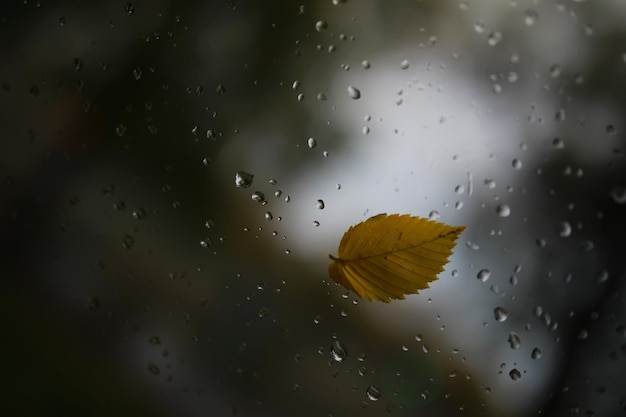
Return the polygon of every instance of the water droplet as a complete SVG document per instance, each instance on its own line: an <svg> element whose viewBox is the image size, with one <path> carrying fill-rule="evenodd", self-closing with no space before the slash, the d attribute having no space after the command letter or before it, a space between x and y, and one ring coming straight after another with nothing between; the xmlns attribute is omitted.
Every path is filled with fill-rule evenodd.
<svg viewBox="0 0 626 417"><path fill-rule="evenodd" d="M555 119L556 121L561 122L565 120L566 118L566 111L563 109L559 109L555 115Z"/></svg>
<svg viewBox="0 0 626 417"><path fill-rule="evenodd" d="M489 278L490 276L490 272L489 269L481 269L478 273L476 278L482 282L486 282Z"/></svg>
<svg viewBox="0 0 626 417"><path fill-rule="evenodd" d="M567 237L571 236L572 228L569 222L565 221L559 223L558 228L558 232L561 237Z"/></svg>
<svg viewBox="0 0 626 417"><path fill-rule="evenodd" d="M93 297L89 297L87 301L87 305L88 309L92 311L96 311L100 308L101 304L100 300L98 297L92 296Z"/></svg>
<svg viewBox="0 0 626 417"><path fill-rule="evenodd" d="M268 211L264 214L265 219L269 221L271 221L273 218L272 212Z"/></svg>
<svg viewBox="0 0 626 417"><path fill-rule="evenodd" d="M511 214L511 210L509 206L505 204L501 204L496 207L496 212L498 216L503 217L507 217Z"/></svg>
<svg viewBox="0 0 626 417"><path fill-rule="evenodd" d="M484 183L489 189L494 189L496 187L496 183L495 180L491 179L486 179L485 178Z"/></svg>
<svg viewBox="0 0 626 417"><path fill-rule="evenodd" d="M603 283L607 281L609 277L609 275L608 271L604 269L605 270L598 271L594 276L594 280L599 283Z"/></svg>
<svg viewBox="0 0 626 417"><path fill-rule="evenodd" d="M149 372L153 374L154 375L159 375L160 371L159 367L157 365L153 364L149 364L148 367Z"/></svg>
<svg viewBox="0 0 626 417"><path fill-rule="evenodd" d="M474 30L478 33L483 33L485 30L485 23L481 21L476 21L474 24Z"/></svg>
<svg viewBox="0 0 626 417"><path fill-rule="evenodd" d="M316 203L316 207L321 210L325 208L325 204L323 200L319 199L318 199Z"/></svg>
<svg viewBox="0 0 626 417"><path fill-rule="evenodd" d="M552 78L557 78L561 75L562 71L562 70L561 66L555 64L551 66L549 70L549 73Z"/></svg>
<svg viewBox="0 0 626 417"><path fill-rule="evenodd" d="M521 375L520 371L514 368L509 373L510 378L515 381L520 379L521 377Z"/></svg>
<svg viewBox="0 0 626 417"><path fill-rule="evenodd" d="M371 67L371 65L369 61L365 60L364 59L361 63L362 68L366 70L370 69Z"/></svg>
<svg viewBox="0 0 626 417"><path fill-rule="evenodd" d="M330 353L333 360L337 362L343 362L346 358L348 354L347 349L344 344L339 341L340 340L335 340L332 345Z"/></svg>
<svg viewBox="0 0 626 417"><path fill-rule="evenodd" d="M465 188L464 185L457 185L455 188L455 193L459 195L464 193L465 192Z"/></svg>
<svg viewBox="0 0 626 417"><path fill-rule="evenodd" d="M539 359L542 355L542 353L540 349L536 347L532 350L531 354L531 358L537 360L535 359Z"/></svg>
<svg viewBox="0 0 626 417"><path fill-rule="evenodd" d="M564 147L564 142L563 140L559 138L555 138L554 140L553 138L552 144L555 149L563 149Z"/></svg>
<svg viewBox="0 0 626 417"><path fill-rule="evenodd" d="M309 139L308 137L307 144L310 149L311 149L315 148L317 145L317 143L315 139L311 137Z"/></svg>
<svg viewBox="0 0 626 417"><path fill-rule="evenodd" d="M333 5L338 6L340 6L346 3L348 1L346 0L332 0Z"/></svg>
<svg viewBox="0 0 626 417"><path fill-rule="evenodd" d="M516 158L512 160L512 164L513 168L517 169L521 169L523 165L522 161L520 159Z"/></svg>
<svg viewBox="0 0 626 417"><path fill-rule="evenodd" d="M252 200L253 200L264 205L266 204L265 196L262 192L258 191L254 191L251 196Z"/></svg>
<svg viewBox="0 0 626 417"><path fill-rule="evenodd" d="M525 12L524 19L524 21L527 26L532 26L535 24L539 17L538 13L534 10L530 9Z"/></svg>
<svg viewBox="0 0 626 417"><path fill-rule="evenodd" d="M244 171L240 171L235 174L235 183L236 187L243 188L247 188L252 184L254 175Z"/></svg>
<svg viewBox="0 0 626 417"><path fill-rule="evenodd" d="M372 385L367 388L366 393L368 399L372 401L376 401L380 398L381 394L380 390L376 386Z"/></svg>
<svg viewBox="0 0 626 417"><path fill-rule="evenodd" d="M404 70L408 69L410 66L410 65L409 61L405 59L401 63L401 69Z"/></svg>
<svg viewBox="0 0 626 417"><path fill-rule="evenodd" d="M511 348L512 349L518 349L521 345L521 340L518 335L514 332L511 332L508 337L508 341Z"/></svg>
<svg viewBox="0 0 626 417"><path fill-rule="evenodd" d="M434 210L432 210L429 214L429 216L428 216L430 220L436 220L440 218L440 213L438 211Z"/></svg>
<svg viewBox="0 0 626 417"><path fill-rule="evenodd" d="M324 31L328 28L328 24L327 22L323 20L320 20L316 22L315 27L316 31L320 32Z"/></svg>
<svg viewBox="0 0 626 417"><path fill-rule="evenodd" d="M361 93L359 89L351 85L347 87L347 90L349 95L352 99L356 100L360 99L361 95Z"/></svg>
<svg viewBox="0 0 626 417"><path fill-rule="evenodd" d="M610 194L614 201L618 204L625 204L626 202L626 187L620 186L614 186L611 191Z"/></svg>
<svg viewBox="0 0 626 417"><path fill-rule="evenodd" d="M488 38L488 44L491 46L495 46L499 44L502 41L503 37L502 33L497 31L494 31L489 34L487 40Z"/></svg>
<svg viewBox="0 0 626 417"><path fill-rule="evenodd" d="M133 77L136 81L137 80L141 79L142 73L141 69L140 68L136 68L132 70L133 76Z"/></svg>
<svg viewBox="0 0 626 417"><path fill-rule="evenodd" d="M508 315L507 311L504 308L500 307L496 307L494 310L494 316L497 322L503 322L508 319Z"/></svg>

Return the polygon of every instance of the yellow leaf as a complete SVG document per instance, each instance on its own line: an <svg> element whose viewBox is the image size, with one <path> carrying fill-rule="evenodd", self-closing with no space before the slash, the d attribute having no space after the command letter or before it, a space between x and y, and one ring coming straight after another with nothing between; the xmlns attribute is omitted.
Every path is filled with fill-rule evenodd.
<svg viewBox="0 0 626 417"><path fill-rule="evenodd" d="M466 226L451 226L415 216L394 214L393 215L379 214L351 227L344 235L339 245L337 257L329 255L333 260L329 267L329 274L334 281L355 292L361 297L388 302L392 299L404 299L406 294L413 294L429 286L429 282L437 279L437 275L443 270L460 234Z"/></svg>

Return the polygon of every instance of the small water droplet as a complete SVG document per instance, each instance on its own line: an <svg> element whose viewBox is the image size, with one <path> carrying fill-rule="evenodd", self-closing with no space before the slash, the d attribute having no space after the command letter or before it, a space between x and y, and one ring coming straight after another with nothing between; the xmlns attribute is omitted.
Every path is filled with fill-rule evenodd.
<svg viewBox="0 0 626 417"><path fill-rule="evenodd" d="M539 17L538 13L534 10L530 9L525 12L524 19L524 21L527 26L532 26L535 24Z"/></svg>
<svg viewBox="0 0 626 417"><path fill-rule="evenodd" d="M366 393L368 399L372 401L376 401L380 398L381 394L380 390L376 386L372 385L367 388Z"/></svg>
<svg viewBox="0 0 626 417"><path fill-rule="evenodd" d="M504 308L500 307L496 307L494 310L494 316L497 322L503 322L508 319L508 315L507 311Z"/></svg>
<svg viewBox="0 0 626 417"><path fill-rule="evenodd" d="M486 282L489 279L490 275L491 274L489 269L481 269L478 273L476 278L482 282Z"/></svg>
<svg viewBox="0 0 626 417"><path fill-rule="evenodd" d="M608 271L604 269L605 270L598 271L594 276L594 280L599 283L603 283L607 281L609 277L609 275Z"/></svg>
<svg viewBox="0 0 626 417"><path fill-rule="evenodd" d="M429 216L428 216L430 220L436 220L440 218L440 213L438 211L434 210L432 210L429 214Z"/></svg>
<svg viewBox="0 0 626 417"><path fill-rule="evenodd" d="M268 211L264 214L265 219L269 221L271 221L273 218L272 212Z"/></svg>
<svg viewBox="0 0 626 417"><path fill-rule="evenodd" d="M476 21L474 24L474 30L478 33L483 33L485 30L485 23L481 21Z"/></svg>
<svg viewBox="0 0 626 417"><path fill-rule="evenodd" d="M512 349L518 349L521 345L521 340L518 335L514 332L511 332L508 337L508 341L511 348Z"/></svg>
<svg viewBox="0 0 626 417"><path fill-rule="evenodd" d="M244 171L240 171L235 174L235 183L236 187L241 188L247 188L252 184L254 175Z"/></svg>
<svg viewBox="0 0 626 417"><path fill-rule="evenodd" d="M328 28L328 24L327 22L323 20L320 20L316 22L315 27L316 31L320 32L324 31Z"/></svg>
<svg viewBox="0 0 626 417"><path fill-rule="evenodd" d="M610 194L614 201L618 204L626 204L626 187L615 185L611 190Z"/></svg>
<svg viewBox="0 0 626 417"><path fill-rule="evenodd" d="M549 68L549 73L552 78L557 78L561 75L562 71L561 65L555 64Z"/></svg>
<svg viewBox="0 0 626 417"><path fill-rule="evenodd" d="M349 95L352 99L356 100L360 99L361 95L361 93L359 89L351 85L347 87L347 90Z"/></svg>
<svg viewBox="0 0 626 417"><path fill-rule="evenodd" d="M496 212L498 216L503 217L507 217L511 214L511 210L509 206L505 204L501 204L496 207Z"/></svg>
<svg viewBox="0 0 626 417"><path fill-rule="evenodd" d="M559 138L555 138L554 140L553 138L552 144L555 149L563 149L564 147L564 142L563 140Z"/></svg>
<svg viewBox="0 0 626 417"><path fill-rule="evenodd" d="M259 191L256 191L252 193L251 198L253 200L264 205L266 204L265 196L263 193Z"/></svg>
<svg viewBox="0 0 626 417"><path fill-rule="evenodd" d="M371 65L369 61L365 60L364 59L361 63L362 68L366 70L370 69L371 67Z"/></svg>
<svg viewBox="0 0 626 417"><path fill-rule="evenodd" d="M409 61L405 59L401 63L401 69L404 70L408 69L410 66L410 65Z"/></svg>
<svg viewBox="0 0 626 417"><path fill-rule="evenodd" d="M569 222L565 221L559 223L558 228L558 232L561 237L567 237L571 236L572 228Z"/></svg>
<svg viewBox="0 0 626 417"><path fill-rule="evenodd" d="M493 189L496 187L496 183L495 180L491 179L486 179L485 178L484 183L489 189Z"/></svg>
<svg viewBox="0 0 626 417"><path fill-rule="evenodd" d="M489 34L487 39L490 46L495 46L499 44L502 41L503 37L502 33L498 31L494 31Z"/></svg>
<svg viewBox="0 0 626 417"><path fill-rule="evenodd" d="M337 362L343 362L346 358L348 354L347 349L344 344L339 341L340 340L335 340L332 345L331 348L330 355L331 353L331 358Z"/></svg>
<svg viewBox="0 0 626 417"><path fill-rule="evenodd" d="M521 169L523 165L522 161L520 159L516 158L512 160L512 165L514 169Z"/></svg>
<svg viewBox="0 0 626 417"><path fill-rule="evenodd" d="M319 199L318 199L316 203L316 207L321 210L325 208L325 204L323 200Z"/></svg>
<svg viewBox="0 0 626 417"><path fill-rule="evenodd" d="M510 378L515 381L520 379L521 377L521 372L518 370L514 368L509 373Z"/></svg>
<svg viewBox="0 0 626 417"><path fill-rule="evenodd" d="M561 122L565 120L566 118L566 111L563 109L559 109L555 115L555 119L556 121Z"/></svg>
<svg viewBox="0 0 626 417"><path fill-rule="evenodd" d="M311 137L309 139L308 137L307 144L310 149L311 149L315 148L317 145L317 143L315 139Z"/></svg>

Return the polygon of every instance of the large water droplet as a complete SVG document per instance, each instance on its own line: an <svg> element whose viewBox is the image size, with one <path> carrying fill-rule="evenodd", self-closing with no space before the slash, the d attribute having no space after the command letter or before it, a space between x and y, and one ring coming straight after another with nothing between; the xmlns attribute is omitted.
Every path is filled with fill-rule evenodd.
<svg viewBox="0 0 626 417"><path fill-rule="evenodd" d="M520 379L521 377L521 372L518 370L514 368L509 373L510 378L515 381Z"/></svg>
<svg viewBox="0 0 626 417"><path fill-rule="evenodd" d="M361 93L359 89L351 85L347 87L347 90L350 97L355 100L359 99L361 97Z"/></svg>
<svg viewBox="0 0 626 417"><path fill-rule="evenodd" d="M311 137L309 139L308 137L307 144L310 149L311 149L315 148L317 145L317 143L315 139Z"/></svg>
<svg viewBox="0 0 626 417"><path fill-rule="evenodd" d="M331 351L330 351L332 359L336 361L337 362L341 362L345 360L348 354L347 348L339 340L335 340L332 345L331 347Z"/></svg>
<svg viewBox="0 0 626 417"><path fill-rule="evenodd" d="M486 282L489 278L490 276L490 272L489 269L481 269L478 273L476 278L482 282Z"/></svg>
<svg viewBox="0 0 626 417"><path fill-rule="evenodd" d="M507 320L508 318L508 313L504 308L500 307L496 307L494 310L494 316L497 322L503 322Z"/></svg>
<svg viewBox="0 0 626 417"><path fill-rule="evenodd" d="M254 175L244 171L240 171L235 174L235 183L236 187L243 188L247 188L252 184Z"/></svg>

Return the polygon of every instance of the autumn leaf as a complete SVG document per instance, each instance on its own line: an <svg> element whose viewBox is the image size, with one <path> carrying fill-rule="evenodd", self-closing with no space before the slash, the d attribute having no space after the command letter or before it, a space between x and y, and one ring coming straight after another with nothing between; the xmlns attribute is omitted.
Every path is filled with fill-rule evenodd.
<svg viewBox="0 0 626 417"><path fill-rule="evenodd" d="M351 227L343 236L339 245L337 257L329 255L333 261L329 267L329 274L332 279L360 296L370 300L388 302L392 299L404 299L406 294L415 294L420 290L429 287L428 283L437 279L437 275L443 270L460 234L466 226L451 226L416 216L395 214L391 215L379 214Z"/></svg>

